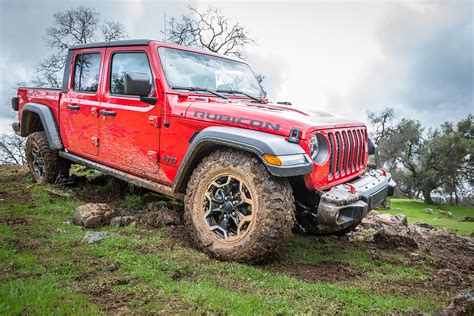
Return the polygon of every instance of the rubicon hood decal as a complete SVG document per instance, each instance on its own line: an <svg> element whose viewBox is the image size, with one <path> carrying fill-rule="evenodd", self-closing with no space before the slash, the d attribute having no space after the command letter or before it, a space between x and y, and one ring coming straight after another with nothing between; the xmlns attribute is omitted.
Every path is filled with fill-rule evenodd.
<svg viewBox="0 0 474 316"><path fill-rule="evenodd" d="M199 111L195 111L193 115L195 119L196 118L205 119L213 121L217 121L223 123L229 123L239 124L245 126L249 126L257 128L261 128L270 129L276 131L280 131L280 124L258 120L259 119L252 119L245 117L232 116L228 115Z"/></svg>

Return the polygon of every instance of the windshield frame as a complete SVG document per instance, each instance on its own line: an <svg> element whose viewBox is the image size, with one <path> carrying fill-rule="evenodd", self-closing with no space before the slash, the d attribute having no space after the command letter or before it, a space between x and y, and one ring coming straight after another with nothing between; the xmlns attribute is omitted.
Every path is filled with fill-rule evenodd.
<svg viewBox="0 0 474 316"><path fill-rule="evenodd" d="M232 58L214 53L210 52L203 51L199 51L192 49L179 48L162 45L157 47L156 50L161 66L161 69L168 89L174 92L178 93L182 93L183 90L173 89L173 87L168 80L165 69L166 64L164 62L160 53L160 49L166 49L183 51L185 52L199 54L221 59L232 62L236 62L245 65L252 74L261 91L261 96L255 96L256 98L263 99L267 98L267 93L263 88L257 78L257 77L252 69L249 64L243 61ZM251 99L244 95L240 96L224 93L230 98L243 99L241 98ZM213 95L207 92L189 91L188 90L189 94L194 94L199 95L206 94Z"/></svg>

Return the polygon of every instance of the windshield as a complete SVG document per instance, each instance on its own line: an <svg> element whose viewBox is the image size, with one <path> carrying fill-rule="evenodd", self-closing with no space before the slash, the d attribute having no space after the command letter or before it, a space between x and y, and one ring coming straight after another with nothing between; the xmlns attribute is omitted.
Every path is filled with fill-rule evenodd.
<svg viewBox="0 0 474 316"><path fill-rule="evenodd" d="M264 97L264 93L254 74L247 64L227 59L204 54L169 48L160 47L158 50L161 62L164 66L164 72L168 83L170 87L178 86L183 87L197 87L215 91L218 90L232 90L241 91L256 97Z"/></svg>

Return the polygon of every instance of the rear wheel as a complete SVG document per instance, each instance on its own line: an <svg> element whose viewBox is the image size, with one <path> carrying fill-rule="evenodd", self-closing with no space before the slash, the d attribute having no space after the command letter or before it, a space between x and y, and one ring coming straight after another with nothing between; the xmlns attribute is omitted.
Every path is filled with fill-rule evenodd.
<svg viewBox="0 0 474 316"><path fill-rule="evenodd" d="M294 202L291 187L286 179L275 178L271 175L257 158L247 153L235 151L216 151L204 159L200 165L194 171L188 185L185 203L185 215L186 223L197 245L211 256L224 260L228 260L252 263L260 262L279 249L282 244L291 233L294 220Z"/></svg>
<svg viewBox="0 0 474 316"><path fill-rule="evenodd" d="M55 183L63 181L67 178L69 174L70 162L60 157L57 151L51 150L45 132L35 132L28 136L26 144L26 157L28 166L35 182L40 183Z"/></svg>

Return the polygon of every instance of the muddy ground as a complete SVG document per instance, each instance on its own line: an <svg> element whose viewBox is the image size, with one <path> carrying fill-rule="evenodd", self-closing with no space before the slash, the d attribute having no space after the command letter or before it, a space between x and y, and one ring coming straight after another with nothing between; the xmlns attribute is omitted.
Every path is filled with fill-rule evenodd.
<svg viewBox="0 0 474 316"><path fill-rule="evenodd" d="M289 250L276 255L259 267L264 271L297 279L309 284L326 283L347 286L363 286L380 294L407 297L420 294L443 299L451 304L445 306L447 314L473 314L474 250L473 238L461 237L430 226L386 222L377 220L378 213L373 213L356 232L342 237L326 237L304 236L304 242L310 240L314 248L307 249L319 255L317 260L299 260L307 254L291 253L301 239L290 240L285 247ZM183 210L182 203L129 185L120 181L101 175L73 176L69 182L48 188L53 204L56 196L63 198L72 197L85 203L107 203L118 211L119 216L140 217L150 212L150 203L157 203L180 216ZM86 264L91 267L76 277L80 290L104 311L110 313L134 312L129 302L153 300L153 296L144 298L133 292L116 291L117 286L144 282L137 277L120 275L121 262L98 258L84 259ZM363 264L359 266L339 253L358 253L381 265L390 264L429 270L431 277L420 280L411 279L391 280L388 285L383 279L368 279L372 270ZM133 250L143 254L152 254L158 251L172 251L174 247L196 250L192 238L182 224L173 222L167 225L159 224L170 242L163 244L140 243L132 246ZM26 180L27 174L25 170L11 167L13 171L0 178L0 201L30 202L30 209L36 206L31 200L31 184ZM0 217L0 222L20 231L37 224L35 219L10 214ZM126 225L136 227L136 231L128 229L118 233L123 235L136 234L146 237L148 232L157 229L145 221L131 220ZM195 282L201 271L191 269L177 270L170 275L173 282ZM18 251L35 250L42 247L40 239L28 238L10 241ZM2 273L10 273L17 268L13 263L2 268ZM171 311L179 311L182 306L181 302L170 302L176 309ZM94 276L99 274L102 281L94 283ZM389 229L388 233L377 236L385 228ZM44 228L54 233L55 228ZM82 245L78 242L77 247L81 249ZM102 268L97 272L96 265Z"/></svg>

